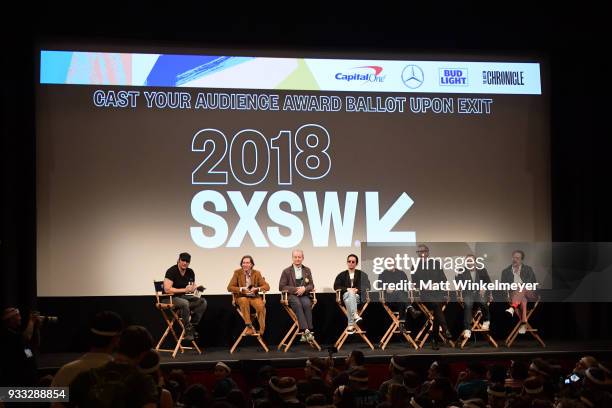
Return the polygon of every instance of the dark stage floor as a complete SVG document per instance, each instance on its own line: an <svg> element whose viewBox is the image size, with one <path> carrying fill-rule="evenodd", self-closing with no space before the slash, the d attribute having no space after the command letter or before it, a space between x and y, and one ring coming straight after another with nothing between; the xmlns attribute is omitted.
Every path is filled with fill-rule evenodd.
<svg viewBox="0 0 612 408"><path fill-rule="evenodd" d="M357 338L348 340L335 358L342 359L353 349L363 350L368 363L385 363L394 353L429 359L440 356L450 360L465 360L466 358L491 359L511 357L515 358L548 357L553 358L578 356L590 354L609 360L612 355L612 343L608 341L571 342L567 341L547 341L547 347L543 348L534 340L524 339L519 340L510 348L503 346L494 348L484 341L469 342L463 350L444 346L435 352L427 344L423 349L415 350L402 343L390 343L385 350L377 349L372 350ZM233 365L239 365L245 361L253 361L266 362L278 367L302 367L306 358L313 356L327 357L326 345L322 345L322 352L317 351L304 344L295 344L288 353L282 352L271 346L268 354L253 341L244 341L234 354L229 354L229 348L207 348L199 355L191 349L173 359L169 353L162 353L162 366L188 369L208 369L216 362L221 360ZM51 372L67 362L77 358L83 353L53 353L40 355L39 360L40 370Z"/></svg>

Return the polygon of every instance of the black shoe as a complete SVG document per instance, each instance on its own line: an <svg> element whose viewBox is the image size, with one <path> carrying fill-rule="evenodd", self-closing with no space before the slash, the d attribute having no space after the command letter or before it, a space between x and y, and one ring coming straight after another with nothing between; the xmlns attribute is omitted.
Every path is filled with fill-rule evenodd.
<svg viewBox="0 0 612 408"><path fill-rule="evenodd" d="M194 336L191 332L187 332L187 330L182 340L186 342L191 342L195 340L194 337Z"/></svg>
<svg viewBox="0 0 612 408"><path fill-rule="evenodd" d="M453 337L451 332L447 329L444 332L444 337L448 340L452 339Z"/></svg>
<svg viewBox="0 0 612 408"><path fill-rule="evenodd" d="M431 342L432 348L434 350L439 350L440 346L439 348L438 341L436 340L432 340L432 344Z"/></svg>
<svg viewBox="0 0 612 408"><path fill-rule="evenodd" d="M399 324L399 332L402 333L406 333L405 323L402 320Z"/></svg>
<svg viewBox="0 0 612 408"><path fill-rule="evenodd" d="M422 312L418 310L416 310L413 306L409 306L407 309L408 312L413 319L416 319L422 315Z"/></svg>

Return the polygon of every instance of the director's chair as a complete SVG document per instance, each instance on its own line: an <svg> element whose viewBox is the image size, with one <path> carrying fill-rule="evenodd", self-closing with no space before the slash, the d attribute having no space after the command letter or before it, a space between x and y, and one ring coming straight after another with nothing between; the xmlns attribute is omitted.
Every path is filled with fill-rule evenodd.
<svg viewBox="0 0 612 408"><path fill-rule="evenodd" d="M233 353L244 337L255 337L267 353L269 349L262 337L260 332L256 331L252 333L248 333L249 328L246 324L246 320L237 302L237 295L232 292L232 304L237 312L240 316L245 324L245 326L241 333L230 350L230 353ZM257 312L253 312L251 315L251 322L257 319ZM266 301L265 292L261 291L262 298L265 308Z"/></svg>
<svg viewBox="0 0 612 408"><path fill-rule="evenodd" d="M408 343L412 345L416 349L420 348L418 346L412 337L409 331L403 331L403 332L399 330L400 323L399 318L399 313L392 310L387 303L385 297L385 291L381 290L379 293L380 302L387 313L392 320L390 325L385 333L381 339L379 343L381 349L384 350L394 334L401 334Z"/></svg>
<svg viewBox="0 0 612 408"><path fill-rule="evenodd" d="M289 295L287 291L281 291L281 304L291 319L293 323L282 340L277 349L284 347L284 352L288 351L297 336L303 334L303 332L299 330L299 324L297 316L289 304ZM311 300L311 309L314 309L317 302L315 290L308 293ZM310 346L320 351L322 350L320 346L314 338L310 343L309 341ZM314 331L310 333L314 335Z"/></svg>
<svg viewBox="0 0 612 408"><path fill-rule="evenodd" d="M416 302L418 307L423 313L425 317L425 321L421 329L414 338L421 349L425 344L430 335L433 330L434 313L424 304L428 302L420 300ZM454 348L455 344L452 340L448 339L443 335L442 331L442 327L440 324L439 329L437 334L443 342L449 345ZM446 301L440 308L443 314L449 302L450 295L448 293Z"/></svg>
<svg viewBox="0 0 612 408"><path fill-rule="evenodd" d="M482 310L478 307L477 311L472 313L471 327L470 330L473 334L478 333L482 333L487 340L493 347L498 348L498 344L495 340L491 335L489 329L484 329L481 322L483 315ZM462 309L466 309L465 308L462 291L457 291L457 299ZM460 349L463 349L469 339L461 336L459 338L457 341L460 345ZM487 301L487 306L490 305L490 301Z"/></svg>
<svg viewBox="0 0 612 408"><path fill-rule="evenodd" d="M540 296L538 295L536 300L532 307L527 309L527 313L526 332L530 334L539 342L542 347L547 347L538 333L538 329L534 328L529 321L532 315L539 305L540 301ZM519 333L519 331L521 324L521 316L515 313L519 319L518 318L518 322L508 336L505 341L506 347L511 347ZM510 298L510 294L508 297Z"/></svg>
<svg viewBox="0 0 612 408"><path fill-rule="evenodd" d="M373 351L374 347L366 335L366 331L362 330L356 321L353 325L355 328L355 334L358 334L368 345ZM350 334L348 332L348 322L346 327L334 345L339 351L347 339ZM346 317L348 320L348 312L343 302L341 295L342 290L337 288L336 293L336 302L338 306ZM370 302L370 297L369 290L366 290L365 295L365 302L359 304L363 305L357 308L357 312L360 317L367 308Z"/></svg>
<svg viewBox="0 0 612 408"><path fill-rule="evenodd" d="M184 350L194 350L201 354L201 351L195 340L191 341L191 347L187 347L182 345L183 338L185 337L185 327L183 322L177 313L178 307L177 305L173 304L173 295L164 293L163 281L154 281L156 305L155 306L160 312L167 326L164 333L156 345L155 350L159 352L171 352L174 359L178 351L184 354ZM164 341L169 334L171 333L176 343L173 349L162 349L161 347ZM180 335L177 336L177 333L174 328L175 323L180 329Z"/></svg>

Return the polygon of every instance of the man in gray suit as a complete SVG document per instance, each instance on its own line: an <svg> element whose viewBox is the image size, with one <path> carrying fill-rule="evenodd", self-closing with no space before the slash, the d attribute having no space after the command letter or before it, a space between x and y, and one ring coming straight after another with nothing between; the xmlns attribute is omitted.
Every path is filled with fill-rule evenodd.
<svg viewBox="0 0 612 408"><path fill-rule="evenodd" d="M309 295L314 289L314 284L310 268L303 265L304 254L302 250L297 249L292 252L292 265L283 270L280 278L279 287L279 291L288 291L288 299L289 305L296 315L298 319L299 329L303 334L300 339L301 342L311 342L314 338L313 331L311 300Z"/></svg>

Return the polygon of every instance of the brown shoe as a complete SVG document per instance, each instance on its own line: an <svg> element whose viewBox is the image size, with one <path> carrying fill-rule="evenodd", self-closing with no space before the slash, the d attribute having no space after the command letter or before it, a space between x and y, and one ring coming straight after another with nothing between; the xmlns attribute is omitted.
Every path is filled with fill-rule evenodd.
<svg viewBox="0 0 612 408"><path fill-rule="evenodd" d="M255 335L256 333L253 327L249 326L247 326L246 329L245 335Z"/></svg>

